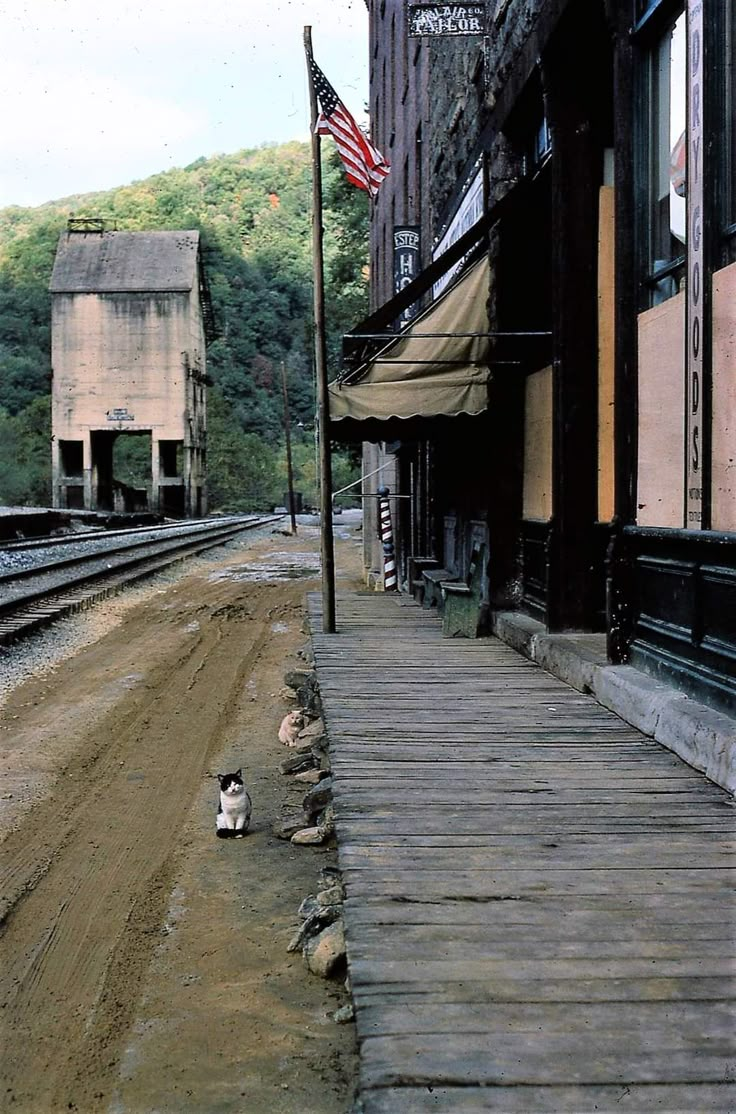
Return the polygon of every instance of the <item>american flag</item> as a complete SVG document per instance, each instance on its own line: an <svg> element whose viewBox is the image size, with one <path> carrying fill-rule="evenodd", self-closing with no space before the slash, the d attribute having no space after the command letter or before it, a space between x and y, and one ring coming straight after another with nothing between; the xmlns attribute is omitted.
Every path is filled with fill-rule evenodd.
<svg viewBox="0 0 736 1114"><path fill-rule="evenodd" d="M361 130L352 116L339 99L335 91L311 57L309 61L315 89L321 111L317 120L316 130L319 135L332 135L336 142L339 153L344 164L348 180L358 187L367 191L371 197L375 196L381 183L390 171L390 165Z"/></svg>

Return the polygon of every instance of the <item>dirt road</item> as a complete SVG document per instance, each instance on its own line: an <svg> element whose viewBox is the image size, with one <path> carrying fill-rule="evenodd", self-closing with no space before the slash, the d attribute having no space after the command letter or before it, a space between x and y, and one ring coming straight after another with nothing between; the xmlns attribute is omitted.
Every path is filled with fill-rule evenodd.
<svg viewBox="0 0 736 1114"><path fill-rule="evenodd" d="M284 752L277 740L278 724L288 706L279 694L285 670L301 664L295 652L305 644L303 597L317 582L318 538L315 529L302 528L297 539L271 535L251 545L230 546L167 580L139 590L136 606L118 608L110 630L61 662L51 674L30 679L11 692L0 711L0 733L6 824L14 825L1 847L0 910L5 916L0 943L2 1070L0 1110L46 1114L72 1109L87 1114L342 1114L349 1109L355 1067L353 1026L337 1026L330 1016L346 999L341 988L309 976L300 956L286 953L300 901L317 884L320 867L335 862L333 850L294 847L271 834L273 819L298 803L305 789L276 771ZM218 773L243 766L254 803L252 834L242 841L218 841L213 835ZM349 578L356 572L356 540L338 539L337 554Z"/></svg>

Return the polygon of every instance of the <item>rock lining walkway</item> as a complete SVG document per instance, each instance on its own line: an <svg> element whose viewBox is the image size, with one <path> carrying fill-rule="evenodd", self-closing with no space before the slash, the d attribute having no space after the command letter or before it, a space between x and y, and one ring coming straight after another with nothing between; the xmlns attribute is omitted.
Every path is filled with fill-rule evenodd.
<svg viewBox="0 0 736 1114"><path fill-rule="evenodd" d="M354 592L337 596L338 634L321 635L319 596L310 596L314 651L330 742L349 958L361 1051L360 1102L365 1114L513 1112L736 1111L736 870L736 812L731 796L595 702L552 677L496 639L443 640L438 618L404 597Z"/></svg>

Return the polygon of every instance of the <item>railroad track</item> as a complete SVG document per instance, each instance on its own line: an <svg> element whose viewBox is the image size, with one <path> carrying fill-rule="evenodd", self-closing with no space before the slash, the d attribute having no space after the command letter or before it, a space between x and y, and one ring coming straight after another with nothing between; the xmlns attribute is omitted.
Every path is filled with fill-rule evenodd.
<svg viewBox="0 0 736 1114"><path fill-rule="evenodd" d="M193 523L82 534L5 546L6 554L38 549L43 555L25 565L0 571L0 645L14 642L61 617L83 610L99 600L115 594L126 586L187 557L222 544L237 535L281 520L283 515L241 516L218 520L198 520Z"/></svg>

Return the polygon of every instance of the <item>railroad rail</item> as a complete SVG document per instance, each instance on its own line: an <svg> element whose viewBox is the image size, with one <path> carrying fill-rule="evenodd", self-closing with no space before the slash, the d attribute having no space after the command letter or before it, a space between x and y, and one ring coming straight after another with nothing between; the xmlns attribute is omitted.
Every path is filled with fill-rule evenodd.
<svg viewBox="0 0 736 1114"><path fill-rule="evenodd" d="M125 587L185 558L222 544L241 533L280 521L284 515L253 516L249 515L106 532L96 531L10 544L0 549L0 645L7 645L64 616L83 610L98 600L114 595Z"/></svg>
<svg viewBox="0 0 736 1114"><path fill-rule="evenodd" d="M54 546L78 545L82 542L129 536L138 533L147 533L153 535L159 532L183 528L192 528L204 524L213 525L213 518L189 519L178 523L168 522L108 529L101 526L97 526L64 534L53 534L7 540L0 543L0 555L36 550ZM257 516L227 516L227 519L219 518L220 522L229 521L234 517L251 519Z"/></svg>

